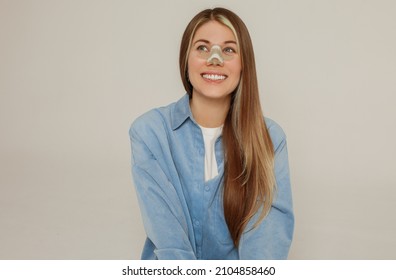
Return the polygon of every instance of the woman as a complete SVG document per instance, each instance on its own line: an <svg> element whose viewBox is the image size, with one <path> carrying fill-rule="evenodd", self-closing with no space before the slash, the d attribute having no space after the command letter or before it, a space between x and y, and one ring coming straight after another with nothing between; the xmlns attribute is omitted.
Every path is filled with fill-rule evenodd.
<svg viewBox="0 0 396 280"><path fill-rule="evenodd" d="M132 152L132 171L147 237L141 259L286 259L292 239L294 223L285 135L280 127L270 119L264 119L260 105L253 49L248 31L241 19L231 11L221 8L203 10L190 21L182 37L179 62L182 80L187 93L178 102L152 110L135 120L130 129Z"/></svg>

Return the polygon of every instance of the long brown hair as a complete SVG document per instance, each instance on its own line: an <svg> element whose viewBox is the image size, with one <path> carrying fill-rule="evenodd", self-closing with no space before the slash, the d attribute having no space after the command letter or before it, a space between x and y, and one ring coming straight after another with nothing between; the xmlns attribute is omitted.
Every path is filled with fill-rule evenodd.
<svg viewBox="0 0 396 280"><path fill-rule="evenodd" d="M274 164L274 148L264 120L260 104L256 70L253 48L249 33L244 23L235 13L223 8L206 9L198 14L190 21L184 32L181 43L179 61L180 71L183 84L188 94L192 97L193 87L188 78L188 56L190 51L192 39L197 29L208 21L215 20L225 25L231 29L236 37L242 65L241 78L238 86L232 94L231 105L223 127L223 142L225 159L223 204L225 219L235 245L238 246L241 236L252 217L261 210L255 226L263 220L270 210L275 191Z"/></svg>

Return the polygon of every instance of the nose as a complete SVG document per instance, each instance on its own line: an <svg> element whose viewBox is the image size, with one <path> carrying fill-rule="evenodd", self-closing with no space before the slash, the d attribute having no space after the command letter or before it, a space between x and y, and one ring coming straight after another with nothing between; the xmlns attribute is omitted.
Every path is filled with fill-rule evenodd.
<svg viewBox="0 0 396 280"><path fill-rule="evenodd" d="M224 61L224 60L221 54L221 49L219 46L215 45L213 46L212 47L209 56L207 60L207 65L213 65L217 66L218 65L222 66Z"/></svg>
<svg viewBox="0 0 396 280"><path fill-rule="evenodd" d="M218 53L213 53L207 60L207 65L212 65L217 66L217 65L221 66L223 65L223 61L222 57L217 54Z"/></svg>

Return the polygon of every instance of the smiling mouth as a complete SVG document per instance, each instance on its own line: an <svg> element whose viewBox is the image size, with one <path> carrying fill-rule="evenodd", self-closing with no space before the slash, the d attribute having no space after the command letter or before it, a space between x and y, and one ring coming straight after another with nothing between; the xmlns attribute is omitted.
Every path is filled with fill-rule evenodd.
<svg viewBox="0 0 396 280"><path fill-rule="evenodd" d="M204 79L214 81L219 81L224 80L228 77L227 76L218 74L203 74L201 75Z"/></svg>

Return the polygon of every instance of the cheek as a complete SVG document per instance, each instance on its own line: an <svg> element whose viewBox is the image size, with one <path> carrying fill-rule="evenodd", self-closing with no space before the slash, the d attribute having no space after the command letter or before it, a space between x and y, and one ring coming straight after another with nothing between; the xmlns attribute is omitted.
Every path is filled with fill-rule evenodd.
<svg viewBox="0 0 396 280"><path fill-rule="evenodd" d="M188 64L187 69L189 77L189 81L193 87L194 88L197 86L198 80L200 73L199 68L200 70L200 65L199 60L198 60L190 55L188 58L187 62Z"/></svg>
<svg viewBox="0 0 396 280"><path fill-rule="evenodd" d="M240 60L235 60L234 62L233 60L232 66L233 72L241 74L241 69L242 69Z"/></svg>
<svg viewBox="0 0 396 280"><path fill-rule="evenodd" d="M188 68L190 68L190 66L191 66L193 62L191 58L191 55L189 55L187 61Z"/></svg>
<svg viewBox="0 0 396 280"><path fill-rule="evenodd" d="M196 67L198 63L197 58L190 54L188 58L188 62L187 60L189 68L196 68Z"/></svg>

